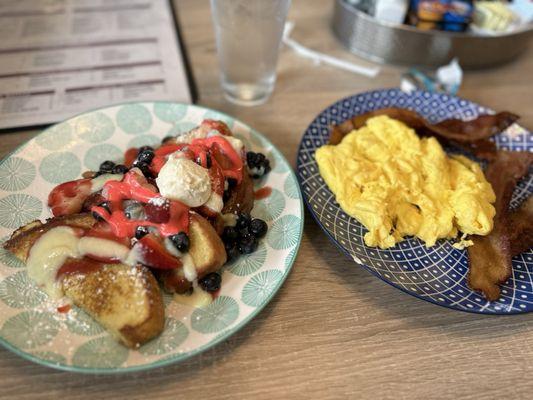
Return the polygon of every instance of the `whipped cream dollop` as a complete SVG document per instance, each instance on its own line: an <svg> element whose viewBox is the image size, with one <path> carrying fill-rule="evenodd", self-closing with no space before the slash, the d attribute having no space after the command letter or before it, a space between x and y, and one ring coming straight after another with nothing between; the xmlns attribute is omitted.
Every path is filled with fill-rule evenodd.
<svg viewBox="0 0 533 400"><path fill-rule="evenodd" d="M171 154L159 173L156 182L162 196L169 199L179 201L190 207L198 207L207 202L211 195L211 184L208 170L195 163L196 162Z"/></svg>

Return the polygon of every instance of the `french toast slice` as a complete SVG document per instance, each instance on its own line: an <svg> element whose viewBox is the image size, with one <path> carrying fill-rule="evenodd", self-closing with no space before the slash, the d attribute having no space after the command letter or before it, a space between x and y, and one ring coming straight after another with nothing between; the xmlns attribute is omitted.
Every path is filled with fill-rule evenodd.
<svg viewBox="0 0 533 400"><path fill-rule="evenodd" d="M135 348L160 334L164 327L164 308L159 287L150 270L140 265L133 267L123 264L108 264L84 258L82 259L68 259L67 263L83 263L90 268L74 268L72 273L62 274L60 282L65 295L72 300L74 304L84 310L121 342L128 347ZM31 248L41 235L53 228L62 225L87 229L93 226L96 221L90 214L75 214L50 219L46 222L35 221L15 231L4 247L22 261L26 262Z"/></svg>
<svg viewBox="0 0 533 400"><path fill-rule="evenodd" d="M194 263L198 278L201 278L209 273L217 271L226 263L227 257L224 245L221 239L210 223L203 217L196 213L192 213L190 218L189 233L190 244L189 253ZM172 292L183 293L190 289L191 283L186 279L182 268L171 270L162 270L157 272L158 277L167 291Z"/></svg>
<svg viewBox="0 0 533 400"><path fill-rule="evenodd" d="M101 265L90 273L81 273L67 274L62 277L62 286L66 296L103 326L118 340L128 347L136 348L162 333L164 326L164 308L159 287L154 277L148 268L140 265L133 267L123 264L106 264L95 262Z"/></svg>

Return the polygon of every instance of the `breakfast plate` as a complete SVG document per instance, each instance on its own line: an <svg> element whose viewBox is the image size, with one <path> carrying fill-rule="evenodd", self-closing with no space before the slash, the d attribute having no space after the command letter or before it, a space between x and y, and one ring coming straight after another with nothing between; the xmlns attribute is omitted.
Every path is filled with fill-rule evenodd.
<svg viewBox="0 0 533 400"><path fill-rule="evenodd" d="M97 170L104 160L120 161L127 148L158 145L165 136L186 133L206 119L223 120L250 151L265 153L273 170L254 184L256 190L266 186L271 189L269 196L256 200L251 215L266 221L270 229L255 252L241 256L223 267L221 289L214 301L204 308L190 307L174 302L171 295L163 294L166 318L163 334L136 350L131 350L114 341L105 330L80 309L74 307L67 312L58 312L55 304L29 279L25 264L0 247L0 343L20 356L40 364L69 371L96 373L108 373L143 370L182 361L221 342L245 325L271 300L286 278L292 266L301 240L303 224L303 203L295 175L281 153L261 134L239 121L222 113L197 106L166 102L140 102L122 104L87 112L50 127L0 162L0 240L4 243L18 227L36 219L43 220L51 216L47 206L47 195L59 183L78 178L84 170Z"/></svg>
<svg viewBox="0 0 533 400"><path fill-rule="evenodd" d="M297 161L297 173L304 198L308 208L317 222L335 244L354 261L376 276L395 287L418 298L443 306L462 311L490 314L512 314L533 311L533 250L528 251L513 258L512 276L501 287L501 297L495 301L487 301L482 295L471 290L467 284L467 251L454 248L451 241L439 240L434 246L427 248L419 239L409 238L386 250L365 245L363 239L366 229L356 220L350 217L342 210L321 176L315 158L315 150L328 142L332 124L338 124L357 115L383 108L395 107L413 110L432 123L451 118L467 120L493 111L472 102L450 95L417 91L407 94L398 89L386 89L358 94L340 100L324 110L314 119L305 132L300 144ZM494 138L497 147L506 150L533 151L533 135L524 128L515 123ZM531 173L516 186L510 206L515 208L533 192L533 177Z"/></svg>

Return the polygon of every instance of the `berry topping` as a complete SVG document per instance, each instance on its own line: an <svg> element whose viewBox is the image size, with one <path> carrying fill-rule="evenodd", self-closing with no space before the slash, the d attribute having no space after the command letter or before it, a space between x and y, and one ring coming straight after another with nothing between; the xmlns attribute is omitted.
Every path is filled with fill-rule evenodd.
<svg viewBox="0 0 533 400"><path fill-rule="evenodd" d="M233 243L225 245L226 252L228 261L234 260L239 257L240 253L239 248L236 242L234 243Z"/></svg>
<svg viewBox="0 0 533 400"><path fill-rule="evenodd" d="M251 234L249 230L249 226L245 226L245 227L238 229L238 235L240 239L244 238L248 236L251 236Z"/></svg>
<svg viewBox="0 0 533 400"><path fill-rule="evenodd" d="M248 227L251 221L251 218L249 214L245 213L240 213L242 214L239 214L237 219L236 226L238 230L241 230Z"/></svg>
<svg viewBox="0 0 533 400"><path fill-rule="evenodd" d="M251 234L257 238L262 238L267 233L268 227L265 221L264 221L260 219L253 219L250 223L249 230Z"/></svg>
<svg viewBox="0 0 533 400"><path fill-rule="evenodd" d="M111 213L111 211L109 203L106 201L99 203L98 206L103 208L109 213ZM104 219L98 212L94 211L91 212L91 213L94 218L98 221L103 221Z"/></svg>
<svg viewBox="0 0 533 400"><path fill-rule="evenodd" d="M232 188L236 186L238 182L234 179L230 178L227 179L228 187L228 188Z"/></svg>
<svg viewBox="0 0 533 400"><path fill-rule="evenodd" d="M188 235L184 232L180 232L180 233L173 235L169 237L175 247L181 252L187 252L189 249L190 243Z"/></svg>
<svg viewBox="0 0 533 400"><path fill-rule="evenodd" d="M144 162L148 164L152 161L155 155L153 150L149 149L147 149L145 150L139 153L139 154L137 158L138 162Z"/></svg>
<svg viewBox="0 0 533 400"><path fill-rule="evenodd" d="M267 174L271 170L270 163L268 159L265 155L261 153L247 152L246 157L248 166L251 174L253 178L259 178Z"/></svg>
<svg viewBox="0 0 533 400"><path fill-rule="evenodd" d="M134 200L124 200L123 205L124 213L127 219L134 220L143 220L147 217L142 203L138 202Z"/></svg>
<svg viewBox="0 0 533 400"><path fill-rule="evenodd" d="M163 201L161 202L148 202L144 207L144 211L148 220L155 223L165 223L169 221L170 217L170 203L167 201Z"/></svg>
<svg viewBox="0 0 533 400"><path fill-rule="evenodd" d="M152 175L150 168L149 163L142 161L137 160L133 163L133 167L135 167L139 169L145 177L149 178L153 176Z"/></svg>
<svg viewBox="0 0 533 400"><path fill-rule="evenodd" d="M138 150L139 154L143 152L148 150L152 151L154 150L153 147L146 145L145 146L141 146Z"/></svg>
<svg viewBox="0 0 533 400"><path fill-rule="evenodd" d="M102 173L111 173L114 167L115 167L115 163L112 161L109 160L102 162L99 167L99 172Z"/></svg>
<svg viewBox="0 0 533 400"><path fill-rule="evenodd" d="M210 273L204 277L199 280L199 284L202 288L204 290L208 292L215 292L219 290L221 285L221 278L220 274L216 273Z"/></svg>
<svg viewBox="0 0 533 400"><path fill-rule="evenodd" d="M125 174L128 170L128 169L125 165L121 164L119 164L114 167L113 166L112 173L115 174Z"/></svg>
<svg viewBox="0 0 533 400"><path fill-rule="evenodd" d="M239 235L237 231L234 227L229 227L229 226L224 228L222 236L222 239L224 243L235 243L238 239Z"/></svg>
<svg viewBox="0 0 533 400"><path fill-rule="evenodd" d="M104 218L98 213L94 211L91 212L91 213L94 219L96 219L98 221L104 221Z"/></svg>
<svg viewBox="0 0 533 400"><path fill-rule="evenodd" d="M127 247L130 247L130 239L126 237L119 237L114 234L110 225L105 222L97 222L85 235L89 237L94 237L104 239L111 240L121 244Z"/></svg>
<svg viewBox="0 0 533 400"><path fill-rule="evenodd" d="M254 236L250 235L245 237L241 238L239 245L239 250L241 254L248 254L252 253L257 249L258 245L257 239Z"/></svg>
<svg viewBox="0 0 533 400"><path fill-rule="evenodd" d="M149 229L148 226L144 226L140 225L142 226L137 226L135 230L135 237L136 239L140 239L145 236L149 233Z"/></svg>
<svg viewBox="0 0 533 400"><path fill-rule="evenodd" d="M139 249L139 262L150 267L158 269L169 269L178 268L182 263L175 257L168 253L159 237L152 233L150 233L142 237L135 246Z"/></svg>
<svg viewBox="0 0 533 400"><path fill-rule="evenodd" d="M91 188L92 186L91 179L81 179L73 181L66 182L55 187L50 193L48 197L48 204L54 216L68 215L78 213L81 211L84 203L91 193Z"/></svg>

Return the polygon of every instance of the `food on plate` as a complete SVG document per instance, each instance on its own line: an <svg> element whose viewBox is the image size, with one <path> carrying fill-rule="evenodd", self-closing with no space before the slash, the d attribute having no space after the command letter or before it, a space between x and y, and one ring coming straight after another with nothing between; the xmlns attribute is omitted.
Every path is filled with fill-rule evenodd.
<svg viewBox="0 0 533 400"><path fill-rule="evenodd" d="M518 253L528 249L531 244L531 230L533 226L533 220L531 216L531 196L524 204L524 208L514 213L509 212L509 205L513 191L518 180L526 175L533 160L533 153L519 152L498 151L496 159L490 162L486 171L487 178L492 185L496 193L496 214L493 231L486 237L473 236L474 245L468 249L469 261L469 269L468 282L472 289L481 291L488 300L497 300L500 295L500 289L498 285L504 282L510 277L512 270L511 258ZM514 238L516 245L511 242L513 236L513 231L520 231L524 237L520 239ZM523 249L524 242L530 245Z"/></svg>
<svg viewBox="0 0 533 400"><path fill-rule="evenodd" d="M339 144L321 146L315 156L322 176L344 211L359 221L369 230L363 238L368 246L377 246L384 249L395 245L407 236L418 236L429 248L440 238L456 238L458 233L486 235L492 230L495 211L492 204L495 199L493 190L485 178L479 165L463 156L448 156L435 138L419 138L414 130L399 121L384 115L367 119L366 125L346 135Z"/></svg>
<svg viewBox="0 0 533 400"><path fill-rule="evenodd" d="M518 115L508 112L502 112L492 115L482 115L468 121L457 119L448 119L432 125L414 111L400 108L384 108L364 113L333 127L330 139L330 144L338 144L346 134L365 125L367 119L380 115L386 115L392 118L403 122L408 126L412 128L421 136L433 136L437 138L444 144L452 144L471 152L477 156L488 159L495 155L496 147L488 138L501 132L518 120Z"/></svg>
<svg viewBox="0 0 533 400"><path fill-rule="evenodd" d="M269 160L261 153L247 152L241 140L235 137L222 121L204 120L198 127L181 136L165 138L161 146L155 149L149 146L127 150L123 165L110 160L103 162L98 171L86 171L81 179L60 184L49 193L48 202L53 216L44 223L35 221L16 230L3 246L26 263L29 276L52 298L64 303L68 301L83 309L123 344L134 349L160 334L164 327L164 308L159 284L179 302L191 306L206 306L218 295L222 282L219 271L226 261L254 251L269 227L264 221L249 217L254 203L253 178L260 178L270 171ZM69 308L64 304L57 310L63 312Z"/></svg>
<svg viewBox="0 0 533 400"><path fill-rule="evenodd" d="M451 144L459 147L488 162L486 173L487 180L494 193L494 204L495 214L492 230L482 235L477 233L461 241L459 245L468 245L469 265L468 283L472 289L481 291L488 300L499 299L500 291L499 285L509 279L512 269L511 258L531 248L533 244L533 200L530 196L517 210L511 211L509 207L512 194L518 181L529 173L530 167L533 162L533 153L513 151L513 152L498 150L494 142L490 141L490 137L501 132L515 122L519 117L513 113L503 112L492 115L482 115L472 120L448 119L432 125L419 115L411 110L396 108L384 108L356 116L332 128L329 145L336 145L344 141L353 131L367 125L378 116L386 116L403 122L423 137L435 137L443 144ZM478 171L477 163L467 162Z"/></svg>
<svg viewBox="0 0 533 400"><path fill-rule="evenodd" d="M533 247L533 198L531 195L518 209L510 213L509 218L509 229L511 250L511 254L514 256L519 254Z"/></svg>

